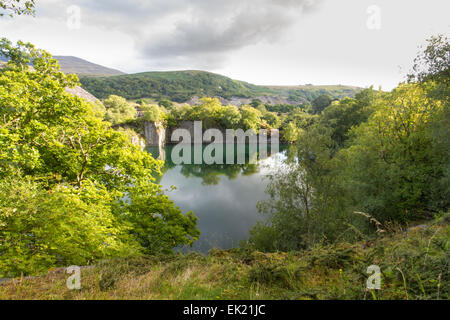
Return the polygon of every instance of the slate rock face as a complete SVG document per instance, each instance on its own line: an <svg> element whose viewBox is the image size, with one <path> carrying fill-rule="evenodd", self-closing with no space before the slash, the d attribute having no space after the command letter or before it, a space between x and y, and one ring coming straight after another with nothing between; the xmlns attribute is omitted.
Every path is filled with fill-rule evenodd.
<svg viewBox="0 0 450 320"><path fill-rule="evenodd" d="M107 76L122 75L126 73L115 69L105 67L85 60L77 57L69 56L54 56L53 58L57 59L60 65L63 72L67 74L89 75L102 76Z"/></svg>
<svg viewBox="0 0 450 320"><path fill-rule="evenodd" d="M161 146L165 145L166 141L166 130L161 123L151 122L145 121L144 124L144 133L147 146Z"/></svg>
<svg viewBox="0 0 450 320"><path fill-rule="evenodd" d="M74 88L66 88L66 92L70 93L83 99L89 102L96 102L98 99L90 93L78 86Z"/></svg>

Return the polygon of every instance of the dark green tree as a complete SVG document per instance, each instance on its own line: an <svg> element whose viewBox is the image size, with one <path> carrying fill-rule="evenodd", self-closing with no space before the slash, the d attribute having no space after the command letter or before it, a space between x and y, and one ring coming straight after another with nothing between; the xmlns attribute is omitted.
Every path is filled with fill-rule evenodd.
<svg viewBox="0 0 450 320"><path fill-rule="evenodd" d="M313 112L316 114L320 114L323 110L331 104L332 100L332 98L328 95L324 94L319 96L312 101Z"/></svg>

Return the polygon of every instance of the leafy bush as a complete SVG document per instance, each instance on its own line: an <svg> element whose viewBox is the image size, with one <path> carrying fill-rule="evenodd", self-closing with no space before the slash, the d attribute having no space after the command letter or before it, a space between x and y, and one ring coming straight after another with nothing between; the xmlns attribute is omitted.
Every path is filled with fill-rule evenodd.
<svg viewBox="0 0 450 320"><path fill-rule="evenodd" d="M128 102L124 98L115 95L111 95L104 101L104 105L106 109L105 119L111 123L116 124L124 122L131 119L135 118L136 114L136 108Z"/></svg>
<svg viewBox="0 0 450 320"><path fill-rule="evenodd" d="M381 221L389 220L406 221L429 216L431 213L448 209L448 188L441 184L443 180L448 180L449 131L442 126L446 121L446 102L432 98L429 94L435 90L437 83L430 82L422 84L414 84L402 85L384 97L377 99L374 105L374 113L367 122L353 130L352 145L341 153L345 168L346 185L354 196L357 206Z"/></svg>
<svg viewBox="0 0 450 320"><path fill-rule="evenodd" d="M24 55L10 61L0 74L0 178L5 195L9 194L21 207L16 207L5 198L0 213L0 220L4 226L0 233L0 243L7 243L8 253L0 253L1 260L9 274L36 273L49 266L60 266L73 261L83 264L109 255L118 254L125 248L133 252L167 252L178 245L191 244L198 239L199 232L196 226L196 217L191 213L184 215L163 192L160 185L153 182L155 173L159 173L162 163L156 160L138 146L133 144L127 134L113 130L108 122L102 121L94 111L92 105L66 92L65 87L75 87L78 83L74 75L67 76L60 72L57 62L46 52L35 49L32 45L19 43L18 50ZM122 117L130 106L122 97L111 97L105 105ZM26 192L25 182L19 183L19 192L8 179L19 172L24 177L39 184L29 183L30 191ZM2 42L3 47L11 51L11 42ZM27 67L32 60L34 70ZM54 247L53 243L59 244L60 249Z"/></svg>
<svg viewBox="0 0 450 320"><path fill-rule="evenodd" d="M86 188L81 191L67 186L56 187L51 190L45 190L38 183L18 177L10 177L0 181L0 277L10 277L22 274L32 274L44 271L56 265L87 265L97 260L116 256L133 255L139 251L138 247L124 241L127 228L119 223L107 204L109 195L105 192L101 193L92 188Z"/></svg>
<svg viewBox="0 0 450 320"><path fill-rule="evenodd" d="M145 121L154 122L159 122L165 118L165 114L162 109L158 106L154 105L151 105L141 104L140 108L143 110L143 118Z"/></svg>

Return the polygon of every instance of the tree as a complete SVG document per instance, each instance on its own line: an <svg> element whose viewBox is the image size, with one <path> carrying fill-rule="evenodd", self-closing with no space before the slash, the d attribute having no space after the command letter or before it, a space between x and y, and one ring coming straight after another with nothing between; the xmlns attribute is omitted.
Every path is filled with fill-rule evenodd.
<svg viewBox="0 0 450 320"><path fill-rule="evenodd" d="M159 122L163 119L164 113L161 109L161 108L156 105L151 105L141 104L140 108L143 110L143 118L145 121L154 122Z"/></svg>
<svg viewBox="0 0 450 320"><path fill-rule="evenodd" d="M0 277L12 277L24 274L33 274L46 271L53 266L86 265L98 259L132 255L138 253L140 248L127 239L127 226L120 223L107 204L109 195L104 191L92 187L79 190L66 186L56 186L50 190L46 190L41 184L34 181L30 178L23 178L17 175L11 175L0 181Z"/></svg>
<svg viewBox="0 0 450 320"><path fill-rule="evenodd" d="M102 121L93 110L93 106L85 101L66 92L65 88L79 85L76 76L62 74L57 62L46 52L27 44L33 68L25 68L19 64L8 63L8 67L0 71L0 181L4 181L5 194L21 194L19 186L30 182L30 188L39 189L28 197L43 200L44 194L55 194L54 198L48 198L48 213L34 210L35 202L25 200L16 206L11 203L0 208L0 242L13 241L15 247L11 249L17 256L16 260L5 253L0 254L12 264L18 261L29 264L30 268L24 265L18 265L14 272L25 270L33 273L50 265L62 265L67 261L77 261L83 264L123 250L102 251L96 244L102 243L114 236L118 248L127 248L134 252L151 253L161 251L165 252L179 245L191 244L200 236L196 226L196 217L191 213L183 214L163 192L160 185L154 183L154 175L159 173L162 164L130 142L126 134L113 130L108 122ZM42 244L61 243L61 250L68 250L64 259L60 259L61 251L51 249L27 250L35 245L35 237L43 236ZM52 232L42 234L39 226L53 217L55 221L48 221ZM78 235L85 235L84 241L91 241L94 247L86 246L86 251L80 250L84 242L78 242ZM2 43L2 52L15 52L6 41ZM62 244L64 239L76 241L73 252L71 244ZM8 178L15 175L20 183L8 182ZM68 227L65 217L71 215L73 224ZM124 103L121 99L113 98L119 105ZM37 219L34 224L26 219ZM18 234L13 230L21 230Z"/></svg>
<svg viewBox="0 0 450 320"><path fill-rule="evenodd" d="M333 102L331 105L324 109L318 123L319 126L327 127L331 129L331 137L336 143L336 148L342 148L349 137L349 132L352 127L355 127L366 121L372 112L372 103L382 92L374 92L372 88L362 90L362 91L356 94L355 98L346 98Z"/></svg>
<svg viewBox="0 0 450 320"><path fill-rule="evenodd" d="M328 134L319 128L315 128L310 130L299 133L299 142L290 146L289 154L294 155L289 157L282 169L268 175L269 183L266 192L269 198L258 203L258 211L266 216L265 222L258 223L250 233L250 242L256 249L266 251L279 251L302 250L324 239L332 241L345 231L348 217L342 209L342 204L338 197L342 196L335 187L335 175L330 173L333 166L331 159L332 151L329 146L332 142Z"/></svg>
<svg viewBox="0 0 450 320"><path fill-rule="evenodd" d="M247 130L252 129L256 132L258 132L260 126L261 118L261 113L256 109L250 106L245 106L245 105L241 107L241 123L242 129Z"/></svg>
<svg viewBox="0 0 450 320"><path fill-rule="evenodd" d="M404 222L420 217L425 217L434 212L448 209L448 188L444 186L448 180L448 153L450 149L448 123L448 103L431 97L429 93L434 91L438 85L434 82L402 84L391 93L374 101L374 112L367 122L352 130L353 140L349 148L342 151L340 156L344 159L345 167L341 172L347 172L343 179L348 179L347 185L361 211L369 213L380 221L393 220Z"/></svg>
<svg viewBox="0 0 450 320"><path fill-rule="evenodd" d="M164 99L160 101L159 102L158 104L160 107L164 107L166 109L171 109L173 106L173 102L169 101L171 100Z"/></svg>
<svg viewBox="0 0 450 320"><path fill-rule="evenodd" d="M439 80L446 82L447 87L450 76L450 45L449 38L443 35L436 35L427 40L428 45L423 51L418 54L414 61L414 64L412 72L407 78L411 81Z"/></svg>
<svg viewBox="0 0 450 320"><path fill-rule="evenodd" d="M262 101L259 99L253 99L251 103L250 102L250 106L254 107L252 108L257 108L261 105L263 105Z"/></svg>
<svg viewBox="0 0 450 320"><path fill-rule="evenodd" d="M319 96L312 101L313 112L316 114L320 114L324 109L330 105L332 101L331 97L325 94Z"/></svg>
<svg viewBox="0 0 450 320"><path fill-rule="evenodd" d="M106 110L105 119L111 123L116 124L124 122L131 119L135 118L137 112L135 107L131 104L126 101L126 99L116 95L112 95L104 101L104 106L105 104Z"/></svg>
<svg viewBox="0 0 450 320"><path fill-rule="evenodd" d="M433 43L433 48L427 48L426 75L419 76L409 83L402 84L389 93L369 89L360 91L355 97L335 101L315 116L292 113L285 117L282 125L284 138L292 141L298 140L287 152L287 165L272 175L267 191L269 199L258 204L259 211L267 215L266 221L258 224L251 232L250 242L256 249L268 251L301 249L320 241L335 241L339 239L355 240L375 232L370 221L353 213L363 212L383 223L407 223L418 219L423 220L441 212L447 212L450 204L449 184L450 176L448 157L450 145L448 86L447 68L442 60L445 45Z"/></svg>
<svg viewBox="0 0 450 320"><path fill-rule="evenodd" d="M202 104L193 106L189 116L190 119L196 121L202 121L204 129L214 128L218 128L220 125L220 116L222 112L222 106L218 98L210 98L206 97L201 99Z"/></svg>
<svg viewBox="0 0 450 320"><path fill-rule="evenodd" d="M294 111L290 112L283 122L281 126L281 132L283 139L287 142L292 143L298 141L301 133L306 130L307 130L314 124L317 119L317 116L309 114L298 109L294 109Z"/></svg>
<svg viewBox="0 0 450 320"><path fill-rule="evenodd" d="M0 7L4 12L0 11L0 17L6 15L8 15L12 17L15 15L23 15L21 14L30 15L34 15L35 11L35 0L0 0Z"/></svg>
<svg viewBox="0 0 450 320"><path fill-rule="evenodd" d="M241 114L238 108L238 107L230 105L231 106L224 106L223 108L220 116L223 127L227 129L238 129L239 125L241 121Z"/></svg>
<svg viewBox="0 0 450 320"><path fill-rule="evenodd" d="M302 130L301 128L297 128L294 122L290 122L282 128L282 134L283 140L289 143L292 143L298 141L300 134Z"/></svg>
<svg viewBox="0 0 450 320"><path fill-rule="evenodd" d="M193 107L187 104L182 104L184 105L177 105L172 108L169 114L169 119L173 119L175 122L180 121L189 120L189 117L192 112Z"/></svg>
<svg viewBox="0 0 450 320"><path fill-rule="evenodd" d="M269 126L273 128L279 128L281 121L277 115L276 113L271 112L267 112L263 115L262 119L266 121Z"/></svg>
<svg viewBox="0 0 450 320"><path fill-rule="evenodd" d="M436 99L438 99L444 102L447 101L450 94L450 45L449 38L442 35L436 35L427 40L428 44L424 50L418 54L414 61L413 72L407 76L410 83L416 81L418 82L435 81L437 85L434 91L429 93L431 95Z"/></svg>

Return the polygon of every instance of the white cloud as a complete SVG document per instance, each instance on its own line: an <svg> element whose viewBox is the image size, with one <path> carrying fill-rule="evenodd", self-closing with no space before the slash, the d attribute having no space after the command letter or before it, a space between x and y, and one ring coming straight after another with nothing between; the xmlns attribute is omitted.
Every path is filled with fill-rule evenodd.
<svg viewBox="0 0 450 320"><path fill-rule="evenodd" d="M19 39L32 42L56 55L72 55L127 72L141 72L153 70L200 69L221 73L230 77L258 84L298 84L305 83L326 84L381 85L385 88L391 88L401 81L417 51L417 46L434 33L449 33L448 14L450 2L439 0L346 0L340 1L274 0L54 0L38 0L38 10L36 18L30 17L0 18L0 37L5 36L14 41ZM367 30L367 7L375 4L381 8L381 30ZM69 30L66 25L68 7L75 4L81 7L81 30ZM403 68L403 73L399 73L399 67Z"/></svg>
<svg viewBox="0 0 450 320"><path fill-rule="evenodd" d="M222 1L202 0L156 0L152 1L136 0L127 1L119 0L99 0L93 1L81 0L76 3L82 8L82 23L84 27L115 31L126 34L133 38L138 52L141 58L156 61L161 67L173 65L188 64L193 66L215 68L225 63L228 54L245 47L265 41L274 41L278 38L302 16L303 12L314 9L319 1L313 0L233 0ZM61 20L67 7L75 2L68 0L57 1L51 0L43 0L38 9L38 17Z"/></svg>

